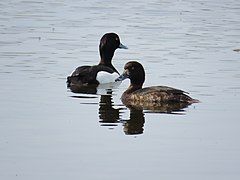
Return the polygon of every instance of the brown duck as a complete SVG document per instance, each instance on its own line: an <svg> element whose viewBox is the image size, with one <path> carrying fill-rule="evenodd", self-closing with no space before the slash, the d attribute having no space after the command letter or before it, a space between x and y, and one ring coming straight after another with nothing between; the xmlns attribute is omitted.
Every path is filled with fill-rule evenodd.
<svg viewBox="0 0 240 180"><path fill-rule="evenodd" d="M145 72L143 66L138 62L134 61L130 61L124 66L124 70L123 74L116 79L116 81L121 81L127 78L131 79L130 80L130 85L126 91L122 94L121 99L123 103L124 104L129 107L134 107L146 109L156 109L160 107L166 107L166 105L172 107L179 109L183 108L193 103L195 103L199 102L198 100L194 99L187 95L187 92L177 89L165 86L155 86L143 88L142 87L145 80Z"/></svg>

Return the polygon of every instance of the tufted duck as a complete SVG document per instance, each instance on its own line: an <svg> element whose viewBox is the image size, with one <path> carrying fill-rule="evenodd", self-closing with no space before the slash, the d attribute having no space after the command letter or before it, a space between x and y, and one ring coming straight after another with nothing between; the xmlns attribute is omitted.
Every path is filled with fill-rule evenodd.
<svg viewBox="0 0 240 180"><path fill-rule="evenodd" d="M118 48L127 49L127 47L122 44L121 45L120 39L118 35L114 33L107 33L101 38L99 47L100 55L100 61L98 65L88 66L81 66L77 68L76 69L71 75L67 77L67 83L68 87L74 86L91 85L98 85L98 84L114 82L114 81L119 75L118 71L115 69L111 62L115 51Z"/></svg>
<svg viewBox="0 0 240 180"><path fill-rule="evenodd" d="M121 81L127 78L131 79L130 80L130 85L127 90L123 93L121 99L123 103L124 104L129 107L133 106L138 107L144 107L144 109L154 106L158 106L158 107L164 104L165 105L164 103L173 103L177 108L183 107L183 108L188 105L199 102L199 101L188 96L184 91L177 89L165 86L155 86L144 88L142 88L143 84L145 80L145 74L143 66L139 63L135 61L129 61L124 67L124 71L122 75L115 80L117 81ZM178 106L176 106L176 103L184 103L182 104L178 104Z"/></svg>

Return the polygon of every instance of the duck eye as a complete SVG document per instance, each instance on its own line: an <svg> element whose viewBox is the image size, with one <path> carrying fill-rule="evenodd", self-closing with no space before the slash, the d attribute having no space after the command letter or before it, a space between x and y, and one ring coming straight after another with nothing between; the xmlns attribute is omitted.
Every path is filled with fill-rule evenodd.
<svg viewBox="0 0 240 180"><path fill-rule="evenodd" d="M132 67L131 70L134 70L136 68Z"/></svg>
<svg viewBox="0 0 240 180"><path fill-rule="evenodd" d="M114 39L117 41L119 41L119 38L117 37Z"/></svg>

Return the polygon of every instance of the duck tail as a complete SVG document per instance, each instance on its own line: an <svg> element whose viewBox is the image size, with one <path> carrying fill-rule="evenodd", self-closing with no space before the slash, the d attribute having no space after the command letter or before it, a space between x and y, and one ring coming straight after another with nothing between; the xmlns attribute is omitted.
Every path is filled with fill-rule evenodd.
<svg viewBox="0 0 240 180"><path fill-rule="evenodd" d="M70 87L72 80L71 76L68 76L67 79L66 84L67 82L67 87Z"/></svg>
<svg viewBox="0 0 240 180"><path fill-rule="evenodd" d="M193 104L194 103L198 103L202 102L196 99L192 99L188 101L190 102L189 103Z"/></svg>

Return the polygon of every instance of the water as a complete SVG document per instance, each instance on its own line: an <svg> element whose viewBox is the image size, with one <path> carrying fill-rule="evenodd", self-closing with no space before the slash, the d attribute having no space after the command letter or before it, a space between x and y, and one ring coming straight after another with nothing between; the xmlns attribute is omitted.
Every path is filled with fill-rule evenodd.
<svg viewBox="0 0 240 180"><path fill-rule="evenodd" d="M76 1L72 0L44 1L2 0L0 4L0 107L0 179L7 179L120 179L239 179L240 155L239 107L240 79L240 53L232 50L240 48L240 4L238 0L220 1L192 1L188 0L168 1ZM175 114L140 112L130 112L120 101L121 94L128 85L127 81L107 92L111 95L89 95L73 93L66 88L65 79L78 65L97 64L99 59L98 44L101 37L105 32L115 32L119 34L123 44L128 46L129 50L117 50L112 64L121 72L125 63L131 60L137 60L142 63L146 71L146 86L157 85L166 85L188 91L193 98L199 99L201 103L190 106L183 111Z"/></svg>

